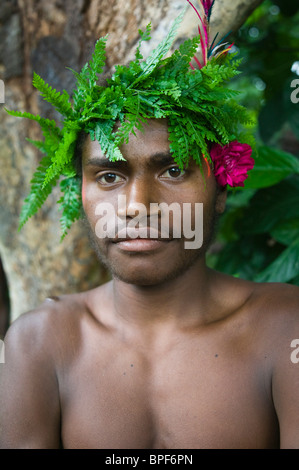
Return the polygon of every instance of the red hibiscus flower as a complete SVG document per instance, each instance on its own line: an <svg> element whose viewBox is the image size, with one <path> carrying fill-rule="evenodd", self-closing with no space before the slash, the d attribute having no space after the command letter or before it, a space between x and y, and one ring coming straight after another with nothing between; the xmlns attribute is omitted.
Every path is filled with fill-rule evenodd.
<svg viewBox="0 0 299 470"><path fill-rule="evenodd" d="M251 157L252 149L248 144L244 144L234 141L224 146L218 144L214 144L210 152L211 158L214 164L214 174L219 185L224 186L227 184L233 187L244 186L244 182L248 176L247 172L253 168L254 164L254 159Z"/></svg>

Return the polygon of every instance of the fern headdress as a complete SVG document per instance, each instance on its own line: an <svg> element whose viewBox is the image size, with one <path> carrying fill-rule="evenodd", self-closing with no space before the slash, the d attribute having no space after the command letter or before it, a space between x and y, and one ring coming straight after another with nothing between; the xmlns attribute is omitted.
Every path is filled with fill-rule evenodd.
<svg viewBox="0 0 299 470"><path fill-rule="evenodd" d="M40 92L42 97L53 105L63 117L59 126L53 121L27 112L7 111L13 116L29 118L39 123L44 137L44 141L30 141L45 154L31 180L31 191L25 200L20 217L20 228L41 207L59 180L62 195L58 202L62 208L61 226L64 237L71 225L81 215L81 178L75 173L74 154L79 134L83 131L99 143L104 154L112 161L123 160L120 147L136 129L142 129L148 118L168 118L170 150L176 163L182 168L187 167L190 156L201 166L203 157L210 163L220 184L243 185L247 170L252 168L251 147L240 138L240 125L250 122L246 110L235 101L237 92L226 87L226 83L236 75L239 63L228 52L231 47L214 40L210 45L209 34L209 22L214 1L202 0L203 14L199 13L191 2L187 0L196 12L200 20L199 35L182 43L169 57L165 57L172 45L185 12L185 8L174 22L168 34L145 61L141 53L141 43L150 39L151 23L143 32L139 30L140 40L133 60L128 66L117 65L114 73L103 87L98 84L99 75L102 74L105 63L105 49L107 36L98 40L91 59L79 73L73 71L78 81L71 98L65 90L61 94L47 84L40 76L34 73L33 84ZM196 58L196 52L201 46L201 59ZM114 124L117 120L121 123L116 132Z"/></svg>

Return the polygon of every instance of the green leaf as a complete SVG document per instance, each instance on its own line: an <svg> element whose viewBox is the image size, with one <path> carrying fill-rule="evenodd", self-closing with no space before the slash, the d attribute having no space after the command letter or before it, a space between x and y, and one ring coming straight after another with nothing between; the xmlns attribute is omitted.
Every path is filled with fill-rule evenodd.
<svg viewBox="0 0 299 470"><path fill-rule="evenodd" d="M105 63L105 51L108 35L105 36L105 37L98 39L95 45L95 49L91 59L89 63L89 83L91 87L95 86L97 80L99 75L103 72L103 70Z"/></svg>
<svg viewBox="0 0 299 470"><path fill-rule="evenodd" d="M261 188L271 186L281 181L289 175L293 173L299 174L299 159L288 153L281 150L277 150L267 146L263 146L258 149L258 155L256 159L254 169L249 172L249 176L244 185L245 188Z"/></svg>
<svg viewBox="0 0 299 470"><path fill-rule="evenodd" d="M293 218L288 220L284 220L280 222L274 227L270 233L273 238L277 241L285 245L288 245L292 243L297 239L299 239L299 217Z"/></svg>
<svg viewBox="0 0 299 470"><path fill-rule="evenodd" d="M61 191L65 194L59 199L58 203L61 204L62 215L60 219L61 226L62 232L61 241L63 240L71 226L74 221L80 218L81 212L82 203L81 196L81 179L77 177L69 177L71 178L66 178L61 181L60 185Z"/></svg>
<svg viewBox="0 0 299 470"><path fill-rule="evenodd" d="M65 89L62 94L54 89L43 80L39 75L34 72L33 78L33 82L34 87L40 91L41 95L44 99L55 107L60 114L67 117L71 117L73 113L73 109L69 100L70 98Z"/></svg>
<svg viewBox="0 0 299 470"><path fill-rule="evenodd" d="M269 188L260 189L253 197L249 206L244 212L244 218L239 223L239 232L243 234L254 233L265 233L270 232L280 221L294 218L298 216L299 200L299 177L294 176L288 178L274 186Z"/></svg>
<svg viewBox="0 0 299 470"><path fill-rule="evenodd" d="M64 133L63 139L61 140L60 144L52 158L52 164L48 168L46 172L45 179L43 185L43 187L47 186L51 181L51 180L56 178L62 173L65 166L69 164L73 156L73 152L78 133L74 129Z"/></svg>
<svg viewBox="0 0 299 470"><path fill-rule="evenodd" d="M299 270L299 239L297 239L281 253L281 255L273 262L262 272L256 276L254 280L257 282L288 282L296 276L298 276Z"/></svg>
<svg viewBox="0 0 299 470"><path fill-rule="evenodd" d="M160 61L166 54L169 50L176 36L177 31L182 21L186 11L187 7L185 7L182 11L180 15L176 18L171 27L165 39L161 42L157 48L153 51L145 62L142 73L139 76L133 83L130 87L134 88L137 83L144 79L151 74L156 67Z"/></svg>
<svg viewBox="0 0 299 470"><path fill-rule="evenodd" d="M146 29L143 33L143 31L139 29L138 31L140 36L140 40L138 46L136 50L135 57L135 64L137 65L143 58L143 57L140 51L141 46L142 42L147 41L149 41L151 38L150 33L151 35L151 23L149 23L146 27Z"/></svg>
<svg viewBox="0 0 299 470"><path fill-rule="evenodd" d="M178 116L169 116L168 126L169 134L170 150L175 161L182 170L188 164L190 156L190 142L185 127L185 118Z"/></svg>
<svg viewBox="0 0 299 470"><path fill-rule="evenodd" d="M99 143L101 147L102 152L106 155L108 159L112 161L125 160L121 153L119 149L115 144L113 139L111 137L111 132L115 121L106 122L102 122L98 121L95 128L95 138Z"/></svg>
<svg viewBox="0 0 299 470"><path fill-rule="evenodd" d="M51 120L43 118L38 115L34 115L28 112L24 112L9 110L5 108L5 110L9 115L22 118L26 118L37 122L41 126L42 130L50 131L55 135L59 137L62 135L61 131L56 124L54 120Z"/></svg>
<svg viewBox="0 0 299 470"><path fill-rule="evenodd" d="M44 156L41 160L38 167L35 172L31 181L31 189L29 195L25 199L21 210L19 226L19 231L31 216L32 217L41 207L51 192L53 188L56 184L58 177L52 179L52 181L47 184L43 186L44 181L47 170L51 162L51 158L48 156Z"/></svg>
<svg viewBox="0 0 299 470"><path fill-rule="evenodd" d="M238 190L235 188L228 187L229 193L228 191L227 205L231 208L241 208L247 206L248 206L250 200L254 195L257 191L254 189L246 189Z"/></svg>

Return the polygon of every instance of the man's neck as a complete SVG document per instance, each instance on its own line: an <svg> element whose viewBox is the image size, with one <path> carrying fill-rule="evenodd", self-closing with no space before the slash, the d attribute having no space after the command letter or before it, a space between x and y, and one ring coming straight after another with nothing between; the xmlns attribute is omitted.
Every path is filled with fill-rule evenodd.
<svg viewBox="0 0 299 470"><path fill-rule="evenodd" d="M163 324L171 324L181 327L202 323L208 320L209 312L211 308L212 298L211 288L212 286L213 271L207 268L203 260L201 260L180 276L172 280L163 283L159 285L147 286L139 286L125 283L115 278L112 283L114 310L116 316L119 320L130 323L133 326L150 329Z"/></svg>

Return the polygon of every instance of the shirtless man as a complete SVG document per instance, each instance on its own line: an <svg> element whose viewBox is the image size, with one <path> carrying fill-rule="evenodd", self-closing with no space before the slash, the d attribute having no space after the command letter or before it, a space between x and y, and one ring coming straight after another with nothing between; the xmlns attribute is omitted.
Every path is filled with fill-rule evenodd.
<svg viewBox="0 0 299 470"><path fill-rule="evenodd" d="M85 133L80 157L83 207L95 250L112 275L111 281L91 291L48 300L36 310L24 314L12 324L5 338L5 364L1 364L0 407L0 440L2 448L190 449L213 448L299 448L299 363L294 345L299 337L299 290L296 286L277 284L258 284L225 275L207 268L205 257L217 217L225 210L226 184L239 185L244 179L244 161L252 169L247 144L233 140L240 123L246 121L239 107L232 107L229 92L223 90L223 82L234 73L231 63L225 59L227 50L218 46L208 52L201 39L205 64L197 60L200 70L189 67L197 43L188 40L168 59L163 59L175 35L176 21L167 37L142 64L138 48L134 61L127 67L118 67L106 88L98 86L95 79L102 69L105 39L98 41L93 58L80 75L73 106L66 102L67 97L50 93L42 80L34 76L37 86L64 116L62 131L46 121L40 121L45 134L46 159L40 167L47 169L42 180L40 172L34 181L45 181L38 194L54 178L67 175L65 190L78 183L78 174L70 176L69 162L74 158L73 146L79 129ZM165 239L160 212L160 237L150 238L140 230L138 237L122 238L120 232L104 237L98 232L99 204L108 204L127 227L142 204L146 211L146 227L151 227L151 203L170 206L175 203L184 210L183 204L189 203L191 227L195 227L197 203L203 204L203 245L191 249L186 246L187 233L175 237L174 223ZM209 46L207 28L213 2L201 1L205 14L202 25ZM66 205L73 195L70 191L63 200L72 217L74 210ZM36 202L37 183L28 202ZM233 168L241 162L240 171L233 175ZM135 127L144 120L143 133ZM235 148L230 159L227 145ZM119 195L126 204L119 205Z"/></svg>
<svg viewBox="0 0 299 470"><path fill-rule="evenodd" d="M291 341L299 336L299 289L295 286L275 284L258 284L234 278L207 268L205 261L206 244L197 250L184 250L183 239L158 240L142 239L132 240L100 239L95 236L94 243L102 259L112 272L112 281L91 291L47 301L37 310L24 314L11 326L5 341L6 364L2 365L1 394L1 448L10 448L186 449L205 448L299 448L299 365L291 360ZM102 201L108 201L116 207L118 194L126 196L128 211L134 211L137 202L149 207L150 202L204 202L204 240L209 240L214 216L224 210L226 192L218 189L213 174L206 173L206 187L199 167L192 162L187 172L181 172L170 157L167 124L164 120L150 120L143 133L139 132L121 147L127 162L113 163L105 161L98 144L87 137L83 146L82 165L84 210L93 233L96 225L95 206Z"/></svg>

